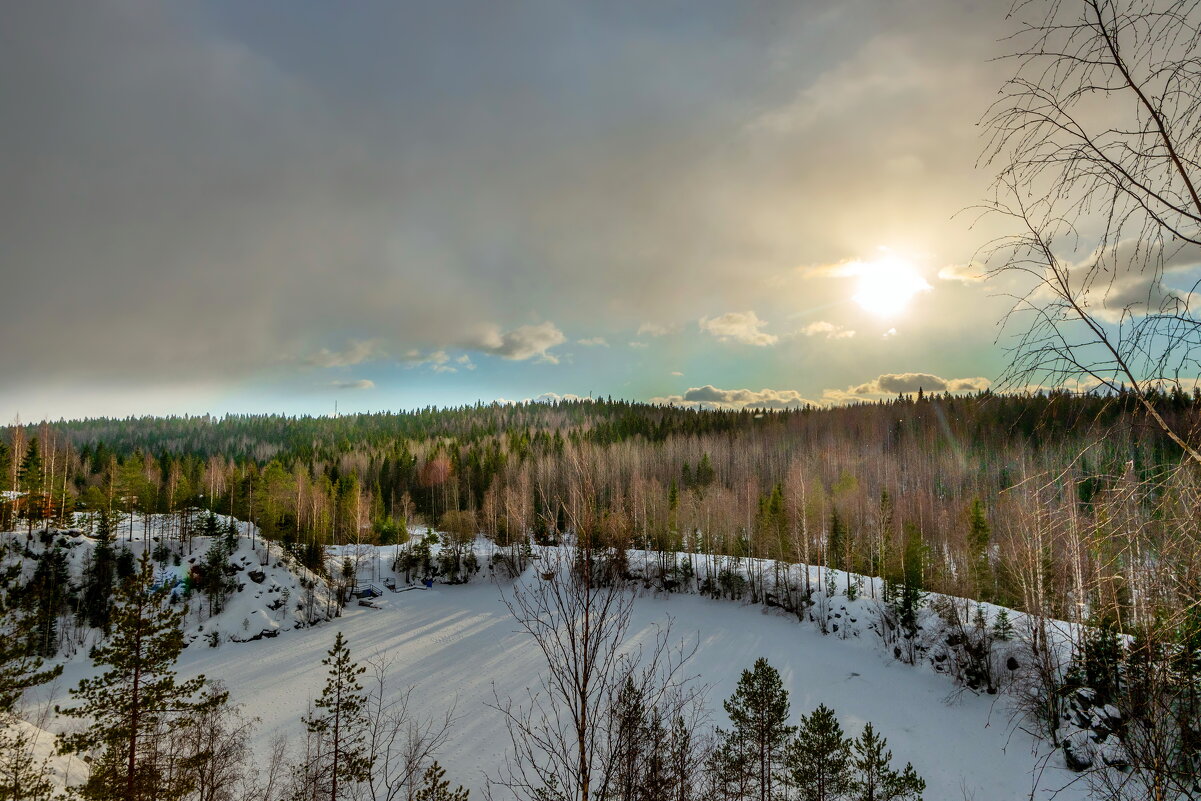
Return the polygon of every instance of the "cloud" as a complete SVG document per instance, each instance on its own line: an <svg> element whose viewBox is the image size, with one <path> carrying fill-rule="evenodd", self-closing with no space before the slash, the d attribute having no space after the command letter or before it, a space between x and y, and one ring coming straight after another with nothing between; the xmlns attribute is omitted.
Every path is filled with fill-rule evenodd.
<svg viewBox="0 0 1201 801"><path fill-rule="evenodd" d="M937 276L940 280L949 281L956 281L966 284L973 284L983 282L987 277L987 268L983 265L976 262L970 262L966 264L954 264L945 266L940 269Z"/></svg>
<svg viewBox="0 0 1201 801"><path fill-rule="evenodd" d="M609 344L604 337L597 336L597 337L586 338L577 340L577 344L587 347L609 347Z"/></svg>
<svg viewBox="0 0 1201 801"><path fill-rule="evenodd" d="M534 397L517 400L501 398L497 398L495 402L501 404L507 405L529 403L541 403L574 402L593 402L592 398L569 393L561 395L553 392L547 392Z"/></svg>
<svg viewBox="0 0 1201 801"><path fill-rule="evenodd" d="M1099 321L1116 324L1127 318L1159 314L1173 316L1194 317L1201 303L1201 294L1195 293L1201 261L1201 250L1193 246L1176 246L1166 251L1162 243L1150 243L1131 238L1093 251L1075 263L1065 259L1060 264L1065 270L1070 290L1080 305ZM1038 287L1031 297L1036 302L1058 302L1059 288L1056 282L1048 282ZM1190 290L1174 287L1171 282L1183 279L1191 286Z"/></svg>
<svg viewBox="0 0 1201 801"><path fill-rule="evenodd" d="M980 150L976 122L1009 68L988 58L1007 26L985 0L872 1L824 6L772 0L754 6L710 0L689 7L696 24L682 25L650 3L471 4L475 25L464 25L458 4L435 3L416 16L405 3L367 3L348 11L326 2L262 25L247 24L226 2L202 16L156 0L75 3L69 25L55 2L13 3L1 27L0 184L21 189L0 195L4 288L0 295L0 341L23 346L0 349L0 409L17 410L23 393L57 382L77 393L109 380L127 387L131 406L154 384L212 383L215 397L278 397L279 354L335 365L346 334L374 340L394 359L408 350L488 353L524 365L561 349L545 342L504 342L508 329L541 318L511 317L539 310L582 330L635 330L645 321L693 320L718 309L754 309L781 321L800 298L764 289L790 265L834 260L869 230L874 242L935 241L949 252L968 252L992 233L945 222L946 210L972 204L987 179L963 168ZM464 343L464 320L499 323L483 348ZM841 301L838 287L809 287L813 307ZM702 342L681 342L681 358L700 361ZM639 340L678 329L659 322L634 337ZM748 129L747 120L774 114L781 124ZM617 385L628 377L615 366L598 379ZM48 324L37 298L53 299L54 323Z"/></svg>
<svg viewBox="0 0 1201 801"><path fill-rule="evenodd" d="M382 349L378 340L350 340L342 350L332 351L326 348L322 348L308 357L303 361L307 365L320 368L329 368L359 365L364 362L382 358L386 355Z"/></svg>
<svg viewBox="0 0 1201 801"><path fill-rule="evenodd" d="M537 357L553 363L557 363L557 358L549 353L549 349L566 342L566 338L553 322L548 321L534 325L525 325L504 333L498 326L489 326L479 331L465 342L465 346L478 351L510 360L521 361Z"/></svg>
<svg viewBox="0 0 1201 801"><path fill-rule="evenodd" d="M415 349L411 349L405 355L401 361L407 367L413 368L427 365L435 373L454 373L459 369L451 364L451 356L444 350L440 349L425 353ZM465 363L463 355L454 361L464 365L468 369L474 369L474 365L471 366L469 356Z"/></svg>
<svg viewBox="0 0 1201 801"><path fill-rule="evenodd" d="M804 327L796 333L806 337L821 336L827 339L837 339L850 338L855 336L856 331L825 321L816 321Z"/></svg>
<svg viewBox="0 0 1201 801"><path fill-rule="evenodd" d="M746 408L791 409L820 405L792 390L784 390L764 389L757 391L746 389L722 389L709 385L688 389L684 394L650 398L650 403L702 409L742 409Z"/></svg>
<svg viewBox="0 0 1201 801"><path fill-rule="evenodd" d="M766 321L760 320L754 310L745 312L729 312L714 318L700 318L699 329L716 337L723 342L730 341L761 347L775 344L778 340L778 336L761 331L767 325Z"/></svg>
<svg viewBox="0 0 1201 801"><path fill-rule="evenodd" d="M901 373L897 374L883 374L872 380L848 389L848 393L856 396L879 395L893 395L916 392L920 389L927 393L955 392L978 392L987 389L991 383L989 379L982 377L944 379L936 375L927 373Z"/></svg>
<svg viewBox="0 0 1201 801"><path fill-rule="evenodd" d="M649 322L644 322L639 327L637 331L637 336L644 336L659 337L674 333L680 330L680 326L676 324L669 325L665 324Z"/></svg>
<svg viewBox="0 0 1201 801"><path fill-rule="evenodd" d="M678 377L682 377L685 373L678 371L671 371L670 375Z"/></svg>
<svg viewBox="0 0 1201 801"><path fill-rule="evenodd" d="M629 341L627 346L633 349L645 349L649 346L647 343L639 341Z"/></svg>
<svg viewBox="0 0 1201 801"><path fill-rule="evenodd" d="M342 380L329 382L327 386L337 389L362 390L367 390L375 388L375 384L372 380L366 379L360 379L358 380Z"/></svg>

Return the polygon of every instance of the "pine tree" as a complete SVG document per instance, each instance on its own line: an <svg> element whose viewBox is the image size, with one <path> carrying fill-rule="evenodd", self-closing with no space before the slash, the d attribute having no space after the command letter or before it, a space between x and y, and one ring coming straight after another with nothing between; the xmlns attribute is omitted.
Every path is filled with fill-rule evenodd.
<svg viewBox="0 0 1201 801"><path fill-rule="evenodd" d="M854 741L852 763L856 773L852 783L854 801L921 801L921 794L925 789L925 781L918 777L911 764L907 763L903 771L896 771L891 766L892 751L886 750L887 740L877 734L869 721L860 736Z"/></svg>
<svg viewBox="0 0 1201 801"><path fill-rule="evenodd" d="M191 778L169 746L174 734L197 710L226 702L225 693L209 693L199 700L192 700L205 686L204 675L177 684L173 668L184 646L181 625L184 613L168 604L168 587L155 585L149 553L143 553L137 574L119 586L111 613L111 638L93 650L94 664L109 667L104 673L83 679L69 693L80 702L74 707L55 709L60 714L89 721L83 730L59 737L59 751L93 756L91 775L79 791L83 799L134 801L152 801L186 794Z"/></svg>
<svg viewBox="0 0 1201 801"><path fill-rule="evenodd" d="M314 796L337 801L341 792L345 796L352 785L369 779L374 759L367 749L366 740L368 721L366 714L367 699L358 678L366 669L351 660L349 648L342 633L338 632L333 646L321 664L329 668L326 684L319 698L314 701L314 709L302 720L316 744L304 769L308 782L317 792Z"/></svg>
<svg viewBox="0 0 1201 801"><path fill-rule="evenodd" d="M46 778L46 766L35 763L30 737L15 726L18 705L25 690L52 680L62 673L62 666L46 668L42 659L29 645L37 628L34 618L14 608L0 608L0 801L42 801L50 797L51 788Z"/></svg>
<svg viewBox="0 0 1201 801"><path fill-rule="evenodd" d="M0 609L0 716L12 714L26 690L54 679L62 673L62 665L46 668L42 657L29 647L31 632L35 630L33 618L17 609L8 607Z"/></svg>
<svg viewBox="0 0 1201 801"><path fill-rule="evenodd" d="M718 729L720 772L727 787L735 786L749 791L749 797L764 801L775 798L776 787L784 778L784 761L786 749L795 727L787 725L790 703L778 672L763 658L758 658L750 670L744 670L733 695L722 704L734 727L728 732Z"/></svg>
<svg viewBox="0 0 1201 801"><path fill-rule="evenodd" d="M801 801L840 801L849 794L853 786L851 740L846 738L834 712L823 704L808 716L803 716L797 736L789 743L786 760L791 783Z"/></svg>
<svg viewBox="0 0 1201 801"><path fill-rule="evenodd" d="M48 766L36 762L32 747L32 737L21 730L5 715L0 715L0 801L50 801L53 791L53 786L48 777Z"/></svg>
<svg viewBox="0 0 1201 801"><path fill-rule="evenodd" d="M451 791L449 780L443 779L446 772L435 759L423 774L421 786L416 792L414 797L415 801L468 801L469 791L460 786Z"/></svg>

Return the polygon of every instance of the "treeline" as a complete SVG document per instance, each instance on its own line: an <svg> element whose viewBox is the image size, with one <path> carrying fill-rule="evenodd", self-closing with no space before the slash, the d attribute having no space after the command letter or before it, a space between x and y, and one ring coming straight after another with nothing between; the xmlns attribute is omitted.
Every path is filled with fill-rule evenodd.
<svg viewBox="0 0 1201 801"><path fill-rule="evenodd" d="M997 395L988 392L972 397L910 395L886 402L829 409L700 411L609 401L498 405L327 418L260 416L96 420L10 427L0 432L0 475L8 491L0 505L0 528L72 523L74 512L158 513L175 522L167 537L188 539L209 509L256 522L265 537L291 544L317 559L320 544L403 541L414 524L485 535L503 546L528 539L549 544L574 531L613 547L771 558L920 581L924 588L1078 620L1103 614L1127 632L1176 604L1192 576L1195 475L1178 469L1180 452L1129 396ZM1199 398L1178 392L1155 399L1161 415L1179 432L1195 430Z"/></svg>

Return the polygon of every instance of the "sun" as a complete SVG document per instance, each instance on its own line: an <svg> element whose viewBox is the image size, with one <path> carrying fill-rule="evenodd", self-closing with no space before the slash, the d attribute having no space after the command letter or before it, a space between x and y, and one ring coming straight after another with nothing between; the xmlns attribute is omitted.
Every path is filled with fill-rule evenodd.
<svg viewBox="0 0 1201 801"><path fill-rule="evenodd" d="M848 273L858 277L854 299L863 309L877 316L887 318L898 316L906 310L911 300L918 294L932 289L929 283L907 262L893 255L887 255L872 261L854 263Z"/></svg>

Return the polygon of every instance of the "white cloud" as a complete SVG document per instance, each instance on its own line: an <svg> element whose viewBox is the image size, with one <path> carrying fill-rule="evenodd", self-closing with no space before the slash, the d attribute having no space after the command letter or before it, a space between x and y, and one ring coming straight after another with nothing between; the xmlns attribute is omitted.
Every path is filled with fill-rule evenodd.
<svg viewBox="0 0 1201 801"><path fill-rule="evenodd" d="M534 325L525 325L504 333L498 326L488 326L478 331L464 343L466 347L506 359L519 361L537 357L556 364L558 358L549 353L549 349L566 342L566 338L553 322L547 321Z"/></svg>
<svg viewBox="0 0 1201 801"><path fill-rule="evenodd" d="M825 321L816 321L804 327L796 333L806 337L821 336L827 339L841 339L855 337L856 331Z"/></svg>
<svg viewBox="0 0 1201 801"><path fill-rule="evenodd" d="M966 264L954 264L945 266L940 269L937 276L940 280L951 281L958 281L965 284L972 284L984 281L987 277L987 267L976 262L970 262Z"/></svg>
<svg viewBox="0 0 1201 801"><path fill-rule="evenodd" d="M684 373L679 371L672 371L670 374L677 377L681 377L685 374Z"/></svg>
<svg viewBox="0 0 1201 801"><path fill-rule="evenodd" d="M784 390L764 389L757 391L746 389L722 389L709 385L688 389L684 394L652 398L648 402L666 405L705 409L742 409L746 408L791 409L820 405L816 402L805 398L794 390Z"/></svg>
<svg viewBox="0 0 1201 801"><path fill-rule="evenodd" d="M327 384L327 386L337 389L366 390L373 389L375 386L374 382L368 379L361 379L359 380L352 380L332 381Z"/></svg>
<svg viewBox="0 0 1201 801"><path fill-rule="evenodd" d="M778 340L778 336L764 332L763 327L767 325L766 321L761 320L753 310L745 312L729 312L714 318L700 318L699 329L716 337L721 341L733 341L748 345L761 346L774 345Z"/></svg>
<svg viewBox="0 0 1201 801"><path fill-rule="evenodd" d="M335 351L323 348L303 360L306 365L321 368L328 368L359 365L364 362L384 357L385 354L378 340L349 340L343 349Z"/></svg>
<svg viewBox="0 0 1201 801"><path fill-rule="evenodd" d="M597 337L586 338L577 340L577 344L587 347L609 347L609 344L605 338L597 336Z"/></svg>
<svg viewBox="0 0 1201 801"><path fill-rule="evenodd" d="M933 374L912 372L896 374L883 374L872 380L847 389L847 393L854 396L885 395L895 395L905 393L915 393L920 389L927 393L955 392L978 392L987 389L991 383L989 379L982 377L970 377L946 379Z"/></svg>
<svg viewBox="0 0 1201 801"><path fill-rule="evenodd" d="M553 392L547 392L539 395L533 398L527 398L520 400L497 398L494 403L508 405L530 403L553 403L565 401L572 402L593 402L592 398L569 393L561 395Z"/></svg>
<svg viewBox="0 0 1201 801"><path fill-rule="evenodd" d="M679 325L675 324L670 325L650 322L645 322L637 329L637 336L643 336L660 337L679 331Z"/></svg>
<svg viewBox="0 0 1201 801"><path fill-rule="evenodd" d="M628 347L635 349L644 349L648 347L647 343L639 341L628 341Z"/></svg>

